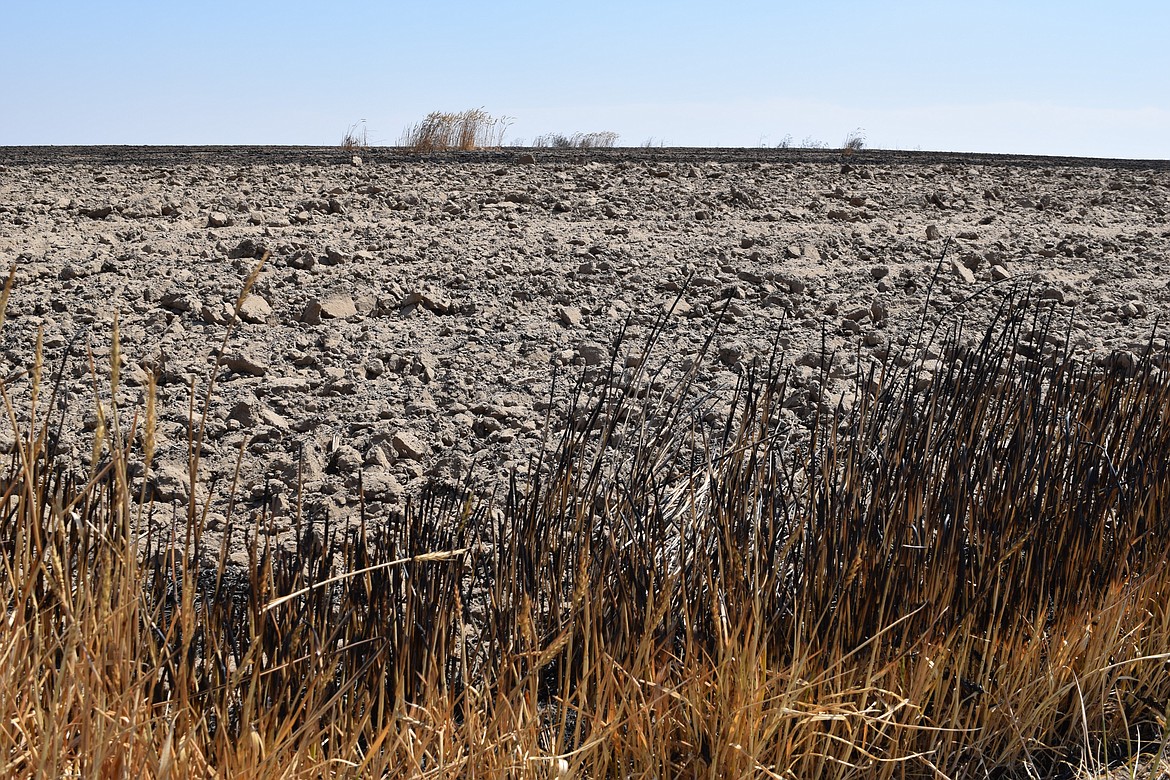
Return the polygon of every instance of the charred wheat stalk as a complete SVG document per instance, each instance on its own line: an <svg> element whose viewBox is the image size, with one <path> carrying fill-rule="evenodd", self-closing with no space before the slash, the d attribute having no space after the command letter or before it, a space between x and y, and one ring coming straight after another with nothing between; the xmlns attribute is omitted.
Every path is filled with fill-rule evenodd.
<svg viewBox="0 0 1170 780"><path fill-rule="evenodd" d="M154 534L138 549L125 521L131 508L122 454L111 457L82 485L37 435L24 436L7 472L0 524L6 628L0 642L0 752L8 774L376 775L398 777L481 774L619 776L957 776L972 766L1043 775L1103 744L1164 744L1170 646L1170 476L1170 387L1166 355L1146 354L1131 373L1032 348L1048 326L1030 302L1007 300L994 327L972 348L943 344L957 359L925 385L914 374L876 365L859 387L857 403L810 417L816 436L791 446L782 404L788 385L780 360L743 372L723 431L706 430L685 384L638 398L616 369L576 397L601 399L566 426L559 452L485 505L434 492L411 501L401 519L345 532L308 518L290 548L270 546L249 530L247 567L229 566L226 539L215 567L188 564L206 556L197 533ZM155 411L147 409L142 436L149 459Z"/></svg>

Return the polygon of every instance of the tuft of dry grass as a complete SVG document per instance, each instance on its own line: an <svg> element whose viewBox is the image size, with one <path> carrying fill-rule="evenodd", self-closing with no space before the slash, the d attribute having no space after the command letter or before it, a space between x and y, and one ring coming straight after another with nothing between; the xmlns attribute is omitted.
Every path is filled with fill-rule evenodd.
<svg viewBox="0 0 1170 780"><path fill-rule="evenodd" d="M743 371L722 434L709 436L684 381L673 387L653 382L649 367L581 378L555 455L488 503L432 492L410 502L401 521L346 530L298 518L296 544L283 549L264 542L269 516L230 517L223 549L205 550L203 508L195 504L168 530L153 522L146 488L158 408L150 385L138 414L109 403L117 390L117 347L108 368L89 358L99 418L88 477L48 445L54 405L38 403L42 361L36 359L21 415L7 384L0 392L17 443L0 487L0 598L7 607L0 647L0 759L4 776L273 777L679 777L1041 777L1101 767L1144 748L1148 767L1165 753L1170 689L1170 473L1157 467L1170 453L1170 356L1150 354L1124 372L1041 349L1051 326L1030 302L1008 298L980 342L943 341L960 358L925 384L915 371L875 366L857 377L853 407L820 405L806 422L814 433L807 447L787 448L789 379L777 357ZM248 549L247 566L229 564L228 543ZM192 459L202 433L192 422Z"/></svg>
<svg viewBox="0 0 1170 780"><path fill-rule="evenodd" d="M568 135L557 133L550 133L539 136L533 141L533 147L540 148L569 149L573 148L582 149L611 148L615 147L620 136L614 131L600 131L585 133L575 133Z"/></svg>
<svg viewBox="0 0 1170 780"><path fill-rule="evenodd" d="M432 112L423 120L407 128L400 138L399 145L414 152L423 153L442 151L469 151L482 148L500 148L512 119L505 116L495 117L480 108L453 113L449 112Z"/></svg>
<svg viewBox="0 0 1170 780"><path fill-rule="evenodd" d="M850 156L855 153L861 151L865 145L865 130L858 128L848 133L842 145L841 151L844 156Z"/></svg>
<svg viewBox="0 0 1170 780"><path fill-rule="evenodd" d="M368 138L366 124L364 118L361 122L350 126L343 137L340 146L342 150L353 152L365 150L369 148Z"/></svg>
<svg viewBox="0 0 1170 780"><path fill-rule="evenodd" d="M801 149L829 149L829 144L828 143L815 138L810 135L804 137L796 148Z"/></svg>

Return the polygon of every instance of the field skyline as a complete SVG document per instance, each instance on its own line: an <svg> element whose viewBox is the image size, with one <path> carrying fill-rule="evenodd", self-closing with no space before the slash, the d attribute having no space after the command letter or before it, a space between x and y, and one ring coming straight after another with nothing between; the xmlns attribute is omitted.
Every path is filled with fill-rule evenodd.
<svg viewBox="0 0 1170 780"><path fill-rule="evenodd" d="M772 146L809 140L835 146L860 127L870 148L1163 159L1170 155L1170 99L1162 79L1170 64L1160 31L1170 28L1170 8L1153 2L1017 4L991 1L962 7L921 2L806 4L742 2L716 9L700 3L638 3L633 9L605 0L582 7L522 2L488 8L460 1L422 7L345 1L320 8L307 3L107 4L8 4L1 36L0 145L73 144L336 144L351 125L364 121L372 144L394 144L406 127L435 110L456 111L483 106L490 114L514 117L505 142L530 141L541 134L610 131L620 134L619 145L659 144L698 147Z"/></svg>

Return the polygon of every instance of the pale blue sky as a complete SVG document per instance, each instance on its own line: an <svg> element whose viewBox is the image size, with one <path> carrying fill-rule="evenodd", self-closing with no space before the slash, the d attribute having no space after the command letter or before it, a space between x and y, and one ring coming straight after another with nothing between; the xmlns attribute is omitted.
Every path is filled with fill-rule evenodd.
<svg viewBox="0 0 1170 780"><path fill-rule="evenodd" d="M433 110L484 109L516 118L508 137L530 139L544 132L617 131L623 145L637 145L651 137L674 146L753 146L811 137L837 146L852 129L863 127L869 147L1153 158L1170 158L1170 4L1167 0L903 2L656 2L466 2L455 0L412 2L65 2L0 0L0 144L337 144L349 125L365 118L371 141L394 144L405 126Z"/></svg>

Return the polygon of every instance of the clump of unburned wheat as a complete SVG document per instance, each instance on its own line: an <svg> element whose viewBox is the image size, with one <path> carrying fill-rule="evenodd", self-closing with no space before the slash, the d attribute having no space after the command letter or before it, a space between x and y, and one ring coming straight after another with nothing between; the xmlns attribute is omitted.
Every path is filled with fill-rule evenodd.
<svg viewBox="0 0 1170 780"><path fill-rule="evenodd" d="M495 117L480 108L457 112L433 112L420 122L409 127L403 133L398 145L414 152L422 153L444 151L470 151L475 149L500 147L512 119L505 116Z"/></svg>
<svg viewBox="0 0 1170 780"><path fill-rule="evenodd" d="M369 148L368 135L365 120L361 120L360 124L355 124L350 126L343 137L340 146L342 150L351 152L362 151Z"/></svg>
<svg viewBox="0 0 1170 780"><path fill-rule="evenodd" d="M618 133L611 131L598 131L585 133L580 132L567 135L556 133L550 133L539 136L533 141L533 146L539 148L570 149L586 149L613 148L620 137Z"/></svg>
<svg viewBox="0 0 1170 780"><path fill-rule="evenodd" d="M850 156L862 150L865 146L865 133L863 129L858 128L848 133L841 147L841 152L843 156Z"/></svg>

